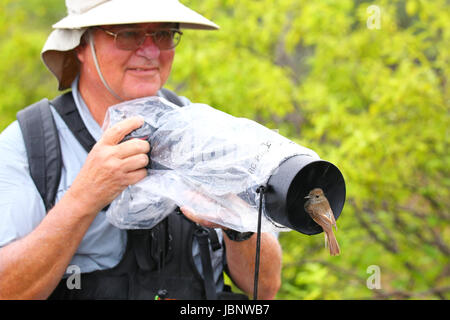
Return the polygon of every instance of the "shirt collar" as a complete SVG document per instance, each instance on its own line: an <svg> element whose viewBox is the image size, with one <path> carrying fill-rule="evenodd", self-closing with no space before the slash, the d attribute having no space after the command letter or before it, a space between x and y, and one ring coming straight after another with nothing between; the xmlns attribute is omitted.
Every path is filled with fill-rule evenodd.
<svg viewBox="0 0 450 320"><path fill-rule="evenodd" d="M74 100L82 120L84 123L87 129L94 139L97 141L99 140L103 133L103 132L99 124L96 122L80 94L78 89L79 77L78 75L73 82L71 87Z"/></svg>

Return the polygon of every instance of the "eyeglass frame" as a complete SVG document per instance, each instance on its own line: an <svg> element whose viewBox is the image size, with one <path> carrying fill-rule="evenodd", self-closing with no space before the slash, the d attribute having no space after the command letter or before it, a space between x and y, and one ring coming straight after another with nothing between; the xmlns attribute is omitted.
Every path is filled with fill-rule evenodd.
<svg viewBox="0 0 450 320"><path fill-rule="evenodd" d="M142 28L125 28L117 32L113 32L104 28L100 26L96 26L92 28L103 30L101 31L103 31L107 34L114 37L114 42L116 47L120 50L132 51L137 49L141 47L145 41L146 37L151 37L156 46L161 50L165 51L166 50L171 50L175 48L179 43L183 34L183 32L176 28L161 29L153 32L147 32ZM117 44L117 37L121 31L129 31L131 30L136 31L144 31L144 35L142 43L136 46L137 47L132 49L128 49L120 48ZM162 32L160 31L169 31L173 33L173 38L175 37L175 33L179 35L179 40L172 47L168 48L160 48L157 41L155 41L155 36L158 32Z"/></svg>

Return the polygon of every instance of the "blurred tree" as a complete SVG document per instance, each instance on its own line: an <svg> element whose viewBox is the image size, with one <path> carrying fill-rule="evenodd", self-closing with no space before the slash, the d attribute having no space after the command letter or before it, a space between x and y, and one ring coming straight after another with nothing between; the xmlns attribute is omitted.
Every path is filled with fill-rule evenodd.
<svg viewBox="0 0 450 320"><path fill-rule="evenodd" d="M283 299L430 298L448 299L450 295L450 220L449 91L448 77L449 73L450 14L447 0L425 1L421 0L363 1L359 0L319 1L280 0L275 3L268 0L185 0L184 3L210 18L222 27L218 32L185 30L168 86L196 102L204 102L234 115L252 118L300 143L317 151L321 157L336 164L343 171L347 185L347 201L340 219L337 235L342 251L341 257L329 257L323 246L322 236L310 237L292 232L279 235L284 251L283 285L277 298ZM39 53L49 32L49 25L65 15L64 2L59 0L47 1L44 7L38 0L19 1L1 0L0 8L0 130L13 120L18 110L40 98L57 96L56 83L39 59ZM379 265L381 273L381 289L369 289L366 285L370 265ZM373 13L366 9L375 4L380 10L380 29L368 29L368 22Z"/></svg>
<svg viewBox="0 0 450 320"><path fill-rule="evenodd" d="M284 251L283 288L277 297L290 299L367 298L450 298L449 167L449 93L448 89L450 18L446 0L428 2L416 0L378 1L307 1L289 0L277 1L276 8L271 1L193 1L186 2L210 17L222 27L219 32L186 32L183 49L179 50L173 76L170 83L195 101L200 100L238 116L252 117L318 152L324 158L338 165L345 175L348 189L347 202L340 220L338 235L343 253L339 258L329 258L320 238L290 233L280 235ZM381 272L381 290L369 290L366 285L369 265L379 265ZM366 10L371 4L379 7L380 29L368 29L368 21L373 13Z"/></svg>
<svg viewBox="0 0 450 320"><path fill-rule="evenodd" d="M49 0L44 7L41 2L35 0L23 1L1 0L0 5L0 78L0 102L0 130L4 128L14 119L18 110L45 97L53 97L57 95L57 83L40 60L40 53L49 31L49 21L53 21L64 15L64 1Z"/></svg>

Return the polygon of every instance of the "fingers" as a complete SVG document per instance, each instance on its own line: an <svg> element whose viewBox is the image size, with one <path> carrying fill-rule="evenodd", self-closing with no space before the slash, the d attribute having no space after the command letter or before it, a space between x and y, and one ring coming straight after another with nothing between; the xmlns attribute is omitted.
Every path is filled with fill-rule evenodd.
<svg viewBox="0 0 450 320"><path fill-rule="evenodd" d="M144 124L144 120L140 117L133 117L124 120L114 125L106 130L103 134L99 142L103 144L110 145L116 145L123 140L126 135L130 133L130 132L139 128Z"/></svg>
<svg viewBox="0 0 450 320"><path fill-rule="evenodd" d="M197 223L205 227L210 228L224 228L224 227L218 224L202 219L196 216L193 210L184 206L183 206L181 207L180 208L181 212L189 219L192 221Z"/></svg>
<svg viewBox="0 0 450 320"><path fill-rule="evenodd" d="M126 159L141 154L147 154L150 150L150 145L148 141L137 139L131 139L122 143L120 143L124 138L127 135L132 131L137 129L143 125L143 119L139 117L133 117L120 122L105 131L102 137L98 143L100 145L107 145L112 146L112 150L115 157L119 159ZM126 171L132 171L128 166ZM143 157L136 158L141 160L144 159ZM144 162L138 160L138 164ZM140 168L135 166L134 165L134 169Z"/></svg>
<svg viewBox="0 0 450 320"><path fill-rule="evenodd" d="M150 145L148 141L137 139L132 139L127 141L126 141L115 146L116 152L116 156L120 159L124 159L139 154L147 154L150 150Z"/></svg>
<svg viewBox="0 0 450 320"><path fill-rule="evenodd" d="M137 183L143 179L147 176L147 171L144 167L143 169L136 170L128 173L127 176L127 185L133 185Z"/></svg>
<svg viewBox="0 0 450 320"><path fill-rule="evenodd" d="M147 154L150 150L150 146L148 142L143 140L135 139L120 143L127 134L143 125L143 119L138 117L133 117L120 122L105 131L102 137L94 146L88 156L73 185L75 189L83 193L86 197L85 201L93 206L97 206L101 209L116 197L129 185L135 184L147 176L147 171L145 167L150 162Z"/></svg>
<svg viewBox="0 0 450 320"><path fill-rule="evenodd" d="M123 171L126 172L130 172L135 171L139 169L145 168L147 166L149 162L149 158L147 154L143 154L141 153L125 158L127 159L124 159L121 166Z"/></svg>

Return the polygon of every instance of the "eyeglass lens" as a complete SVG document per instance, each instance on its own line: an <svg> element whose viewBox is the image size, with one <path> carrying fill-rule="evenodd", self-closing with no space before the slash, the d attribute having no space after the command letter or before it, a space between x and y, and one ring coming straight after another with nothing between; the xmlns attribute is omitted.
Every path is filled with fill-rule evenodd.
<svg viewBox="0 0 450 320"><path fill-rule="evenodd" d="M178 43L180 41L181 35L177 30L159 30L154 32L148 33L143 30L122 30L116 33L116 44L119 49L129 50L133 50L138 48L144 43L146 36L151 36L155 44L162 50L166 50L174 48Z"/></svg>

